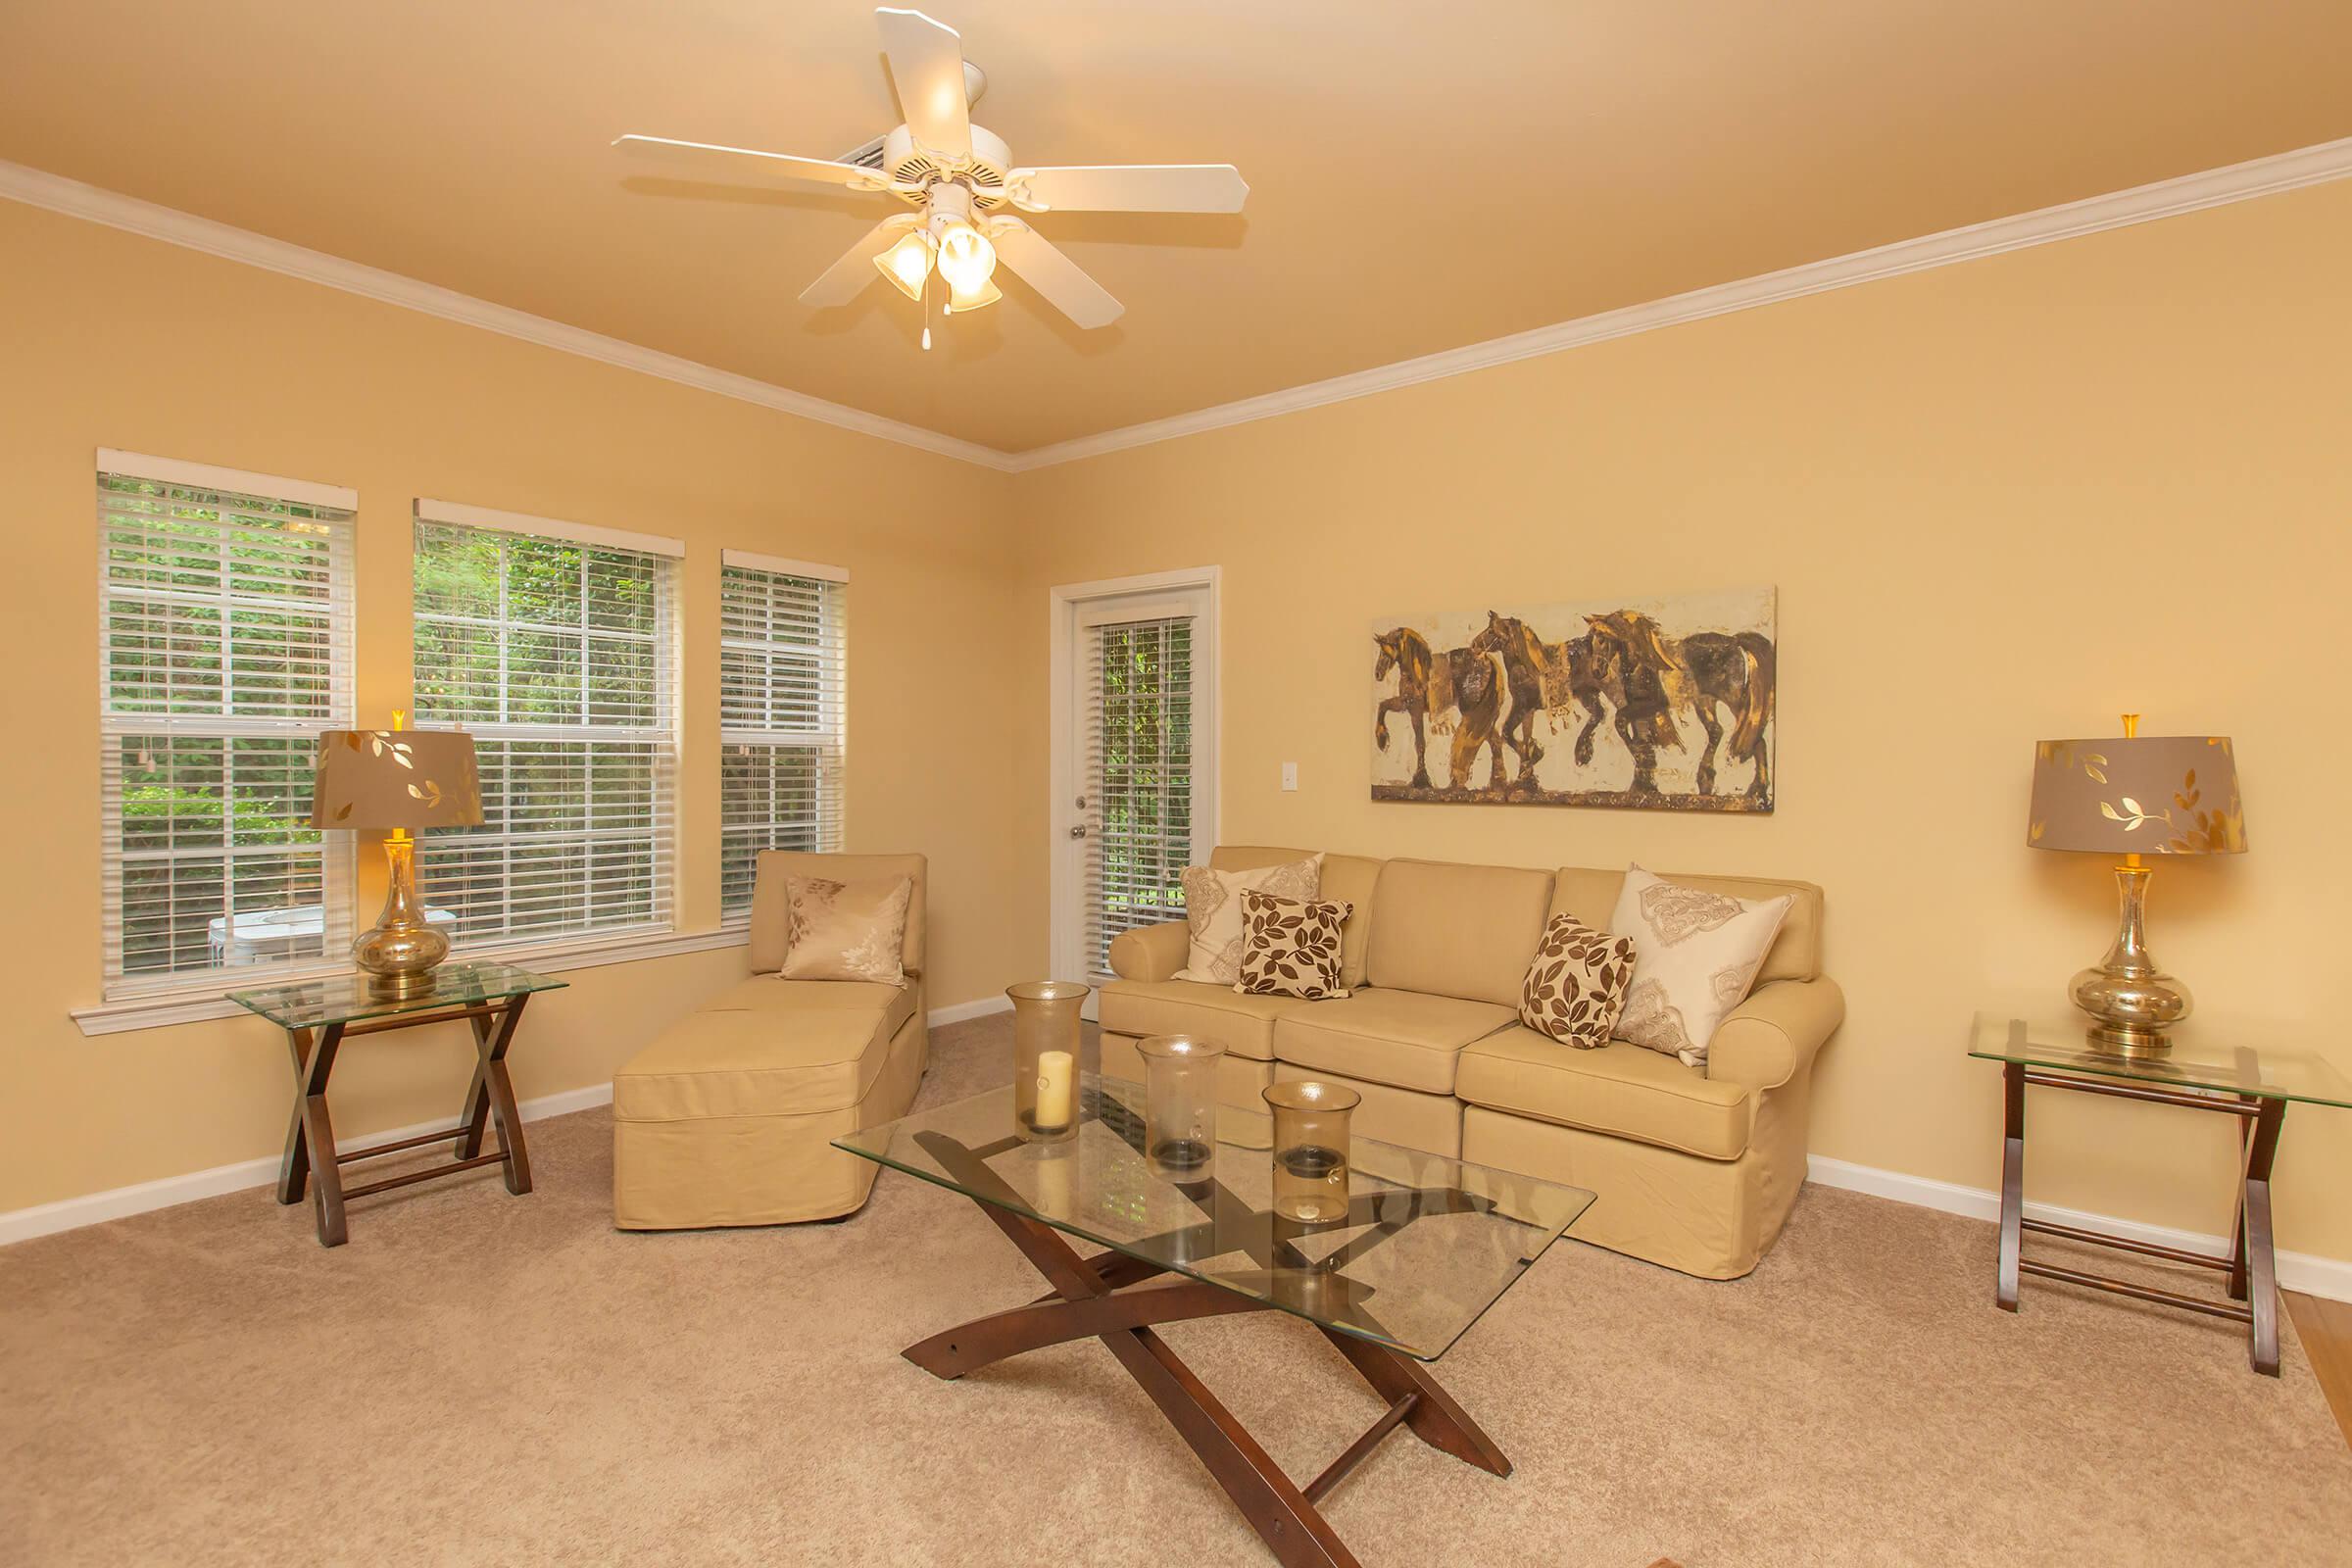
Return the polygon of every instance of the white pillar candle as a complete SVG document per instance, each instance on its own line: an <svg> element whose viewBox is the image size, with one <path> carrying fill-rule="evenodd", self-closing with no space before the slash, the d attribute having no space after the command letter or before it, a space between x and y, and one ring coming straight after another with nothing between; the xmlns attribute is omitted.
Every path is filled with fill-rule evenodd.
<svg viewBox="0 0 2352 1568"><path fill-rule="evenodd" d="M1070 1052L1048 1051L1039 1054L1035 1123L1042 1128L1057 1128L1069 1125L1074 1118L1076 1076L1076 1059Z"/></svg>

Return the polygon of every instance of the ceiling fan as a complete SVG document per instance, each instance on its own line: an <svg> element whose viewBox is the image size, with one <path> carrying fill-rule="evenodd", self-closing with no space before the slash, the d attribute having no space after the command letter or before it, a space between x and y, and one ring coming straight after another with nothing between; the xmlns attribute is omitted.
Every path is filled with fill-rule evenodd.
<svg viewBox="0 0 2352 1568"><path fill-rule="evenodd" d="M986 78L963 59L957 32L918 11L884 7L874 13L906 121L885 136L873 164L813 159L645 135L622 135L612 144L636 155L714 174L837 185L899 197L916 210L884 219L800 295L801 302L820 309L846 305L878 274L926 309L934 272L947 289L946 312L953 314L984 308L1002 297L991 276L1001 262L1081 328L1102 328L1121 316L1124 306L1016 215L1060 212L1239 213L1249 188L1231 165L1014 167L1006 143L968 118Z"/></svg>

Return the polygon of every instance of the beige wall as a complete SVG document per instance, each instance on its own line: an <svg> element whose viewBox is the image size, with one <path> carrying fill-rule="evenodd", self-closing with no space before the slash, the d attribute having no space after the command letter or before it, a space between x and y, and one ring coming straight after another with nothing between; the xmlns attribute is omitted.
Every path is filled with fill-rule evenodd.
<svg viewBox="0 0 2352 1568"><path fill-rule="evenodd" d="M84 1037L67 1014L100 999L94 449L102 445L351 486L359 491L359 703L362 721L384 723L408 692L410 506L422 495L686 539L681 927L716 925L715 616L719 551L727 546L841 564L852 570L849 848L930 854L934 1006L992 996L1027 958L1026 937L997 917L990 897L1025 860L1002 830L1011 797L998 705L1028 673L1014 662L1002 542L1010 517L1007 476L30 209L0 202L0 463L10 559L0 585L0 656L10 673L1 728L17 751L5 787L8 896L0 910L8 1023L0 1035L0 1211L277 1152L291 1085L281 1037L255 1019ZM570 972L572 988L535 1004L514 1060L523 1098L599 1083L661 1024L744 969L741 948ZM336 1075L338 1131L362 1132L427 1119L454 1109L472 1053L455 1026L356 1044Z"/></svg>
<svg viewBox="0 0 2352 1568"><path fill-rule="evenodd" d="M2233 862L2165 864L2152 911L2158 955L2195 984L2204 1015L2352 1059L2315 1021L2333 983L2352 851L2331 829L2351 754L2330 697L2352 544L2347 542L2352 187L2339 184L1808 299L1059 468L1010 478L24 208L0 203L0 293L41 308L0 313L0 453L16 557L0 591L0 654L16 672L1 715L24 760L10 783L9 901L0 920L12 1022L0 1044L0 1210L273 1153L283 1133L283 1047L259 1023L219 1022L84 1039L66 1014L99 995L92 449L103 444L356 486L361 494L361 717L380 721L407 688L407 509L418 493L688 539L683 925L714 922L713 611L717 550L728 545L848 564L853 582L852 848L922 848L934 857L935 1005L981 998L1046 962L1046 586L1206 563L1225 568L1223 835L1378 853L1798 874L1830 890L1829 958L1852 1009L1820 1073L1818 1153L1980 1188L1997 1179L1994 1071L1958 1054L1968 1012L2006 996L2044 1000L2107 939L2111 890L2098 861L2023 849L2030 743L2143 710L2150 732L2216 729L2238 738L2253 853ZM1365 745L1370 620L1382 612L1764 583L1781 589L1780 810L1769 819L1370 804ZM2031 1191L2047 1200L2212 1232L2227 1225L2228 1134L2175 1112L2038 1098ZM584 971L537 1008L515 1065L525 1097L595 1083L664 1020L741 969L739 949ZM2290 1116L2279 1192L2282 1246L2352 1259L2352 1128L2337 1111ZM357 1133L439 1114L469 1054L456 1034L356 1047L338 1077L340 1125Z"/></svg>
<svg viewBox="0 0 2352 1568"><path fill-rule="evenodd" d="M2098 858L2028 851L2023 842L2033 741L2114 730L2119 709L2142 710L2149 731L2235 735L2253 851L2233 860L2163 864L2152 897L2155 952L2194 985L2207 1020L2240 1022L2250 1043L2294 1037L2352 1070L2352 1046L2333 1030L2352 863L2341 805L2352 760L2339 693L2351 562L2352 184L2337 184L1788 303L1022 476L1018 496L1032 558L1024 602L1030 876L1043 881L1046 586L1213 563L1224 567L1222 837L1366 853L1794 875L1827 887L1829 967L1849 993L1850 1019L1822 1061L1814 1150L1824 1155L1984 1189L1998 1182L1997 1070L1961 1054L1971 1010L2008 995L2048 1004L2113 934L2112 879ZM1779 810L1771 818L1373 804L1367 798L1369 626L1376 613L1758 584L1780 587ZM2029 1194L2054 1202L2215 1233L2230 1224L2230 1135L2220 1118L2035 1094ZM2352 1259L2352 1112L2308 1108L2287 1117L2278 1198L2281 1246ZM1300 764L1298 793L1277 788L1283 760Z"/></svg>

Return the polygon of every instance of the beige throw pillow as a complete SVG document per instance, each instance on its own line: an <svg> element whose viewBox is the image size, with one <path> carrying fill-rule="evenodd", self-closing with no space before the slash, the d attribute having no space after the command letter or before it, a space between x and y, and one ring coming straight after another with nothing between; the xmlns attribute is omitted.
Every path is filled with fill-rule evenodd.
<svg viewBox="0 0 2352 1568"><path fill-rule="evenodd" d="M1677 1056L1688 1066L1704 1067L1709 1040L1724 1017L1743 1001L1795 899L1791 895L1752 902L1666 881L1636 865L1630 867L1611 920L1612 932L1633 938L1637 957L1617 1030L1618 1038Z"/></svg>
<svg viewBox="0 0 2352 1568"><path fill-rule="evenodd" d="M911 878L851 883L795 875L786 879L791 930L782 974L786 980L841 980L903 984L904 939L912 887Z"/></svg>
<svg viewBox="0 0 2352 1568"><path fill-rule="evenodd" d="M1524 1025L1580 1050L1605 1047L1618 1020L1636 961L1636 947L1631 938L1594 931L1568 913L1552 914L1524 979L1519 1013Z"/></svg>
<svg viewBox="0 0 2352 1568"><path fill-rule="evenodd" d="M1204 867L1190 867L1182 874L1190 941L1187 964L1173 978L1228 986L1236 985L1245 943L1240 895L1250 888L1300 901L1311 901L1318 895L1322 854L1304 859L1243 871L1225 871Z"/></svg>
<svg viewBox="0 0 2352 1568"><path fill-rule="evenodd" d="M1342 999L1352 994L1341 981L1343 929L1354 906L1348 902L1313 902L1289 899L1253 889L1241 893L1246 945L1234 990L1246 994L1289 996L1310 1000Z"/></svg>

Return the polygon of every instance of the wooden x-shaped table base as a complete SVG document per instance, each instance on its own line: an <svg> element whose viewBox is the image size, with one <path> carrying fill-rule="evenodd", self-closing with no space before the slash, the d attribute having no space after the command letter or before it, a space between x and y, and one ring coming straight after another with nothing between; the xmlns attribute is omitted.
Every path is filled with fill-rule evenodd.
<svg viewBox="0 0 2352 1568"><path fill-rule="evenodd" d="M992 1202L974 1200L1054 1289L1032 1303L967 1322L907 1348L905 1357L937 1376L950 1380L1018 1353L1088 1337L1098 1338L1152 1398L1286 1568L1357 1568L1357 1561L1315 1506L1400 1423L1433 1446L1500 1477L1511 1474L1511 1462L1419 1362L1371 1341L1324 1327L1319 1330L1388 1404L1380 1417L1306 1487L1298 1487L1152 1328L1153 1324L1276 1308L1223 1287L1191 1280L1142 1286L1167 1269L1115 1251L1082 1258L1055 1229ZM935 1155L960 1153L958 1176L985 1191L986 1165L947 1140L923 1139Z"/></svg>
<svg viewBox="0 0 2352 1568"><path fill-rule="evenodd" d="M495 1163L503 1164L507 1191L517 1196L531 1192L532 1181L519 1119L506 1059L528 993L474 1004L286 1031L297 1086L276 1193L280 1204L298 1204L310 1188L318 1241L325 1248L347 1242L346 1200ZM342 1043L347 1037L462 1019L470 1022L478 1056L461 1117L457 1125L349 1152L337 1152L325 1095ZM347 1189L341 1180L342 1165L443 1142L454 1142L455 1160ZM481 1152L490 1123L497 1125L498 1150L486 1154Z"/></svg>

